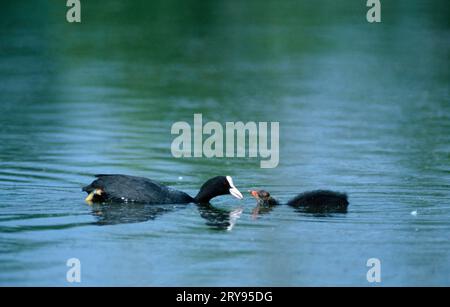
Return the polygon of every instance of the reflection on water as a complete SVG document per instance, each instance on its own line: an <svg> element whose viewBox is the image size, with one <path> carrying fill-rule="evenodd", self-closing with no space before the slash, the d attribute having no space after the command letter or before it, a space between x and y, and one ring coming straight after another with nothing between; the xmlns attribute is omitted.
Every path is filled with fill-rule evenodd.
<svg viewBox="0 0 450 307"><path fill-rule="evenodd" d="M96 225L109 225L144 222L153 220L166 213L173 212L177 210L181 210L187 206L185 205L151 205L135 203L129 203L125 204L121 203L105 203L101 204L96 204L92 205L92 213L96 220ZM243 210L242 208L231 210L220 209L216 208L210 204L198 204L197 206L200 216L206 220L206 224L214 229L232 230Z"/></svg>
<svg viewBox="0 0 450 307"><path fill-rule="evenodd" d="M145 222L156 218L166 213L179 209L175 206L169 205L150 205L130 203L129 204L117 203L108 203L104 204L94 204L92 207L92 214L97 220L96 225L112 225L126 223L132 223Z"/></svg>
<svg viewBox="0 0 450 307"><path fill-rule="evenodd" d="M218 209L214 207L210 204L199 204L197 206L201 217L207 221L206 225L219 229L225 229L231 231L235 225L237 221L243 212L243 208L237 208L231 211L226 210L222 209Z"/></svg>
<svg viewBox="0 0 450 307"><path fill-rule="evenodd" d="M312 207L293 207L292 209L293 211L302 215L309 215L319 217L332 217L336 214L343 214L347 213L347 208L334 208ZM257 204L252 210L252 217L255 221L258 217L262 215L266 215L270 213L275 209L281 205L265 205Z"/></svg>
<svg viewBox="0 0 450 307"><path fill-rule="evenodd" d="M450 285L450 170L449 27L449 3L445 0L383 1L382 24L367 24L365 3L342 1L190 1L109 1L107 5L94 1L83 2L82 23L77 25L65 23L66 7L47 0L2 3L0 30L0 274L0 285L67 285L65 260L75 257L82 261L84 285L366 285L366 259L376 257L382 261L382 285ZM80 190L97 173L120 173L148 177L194 195L203 181L217 175L231 175L242 192L253 187L264 187L285 202L303 190L326 189L347 192L351 201L347 213L314 214L283 206L254 210L255 202L249 195L242 201L219 198L204 206L87 206ZM276 121L280 123L280 165L274 169L260 169L258 159L174 159L170 152L172 123L192 120L194 113L202 113L204 122Z"/></svg>
<svg viewBox="0 0 450 307"><path fill-rule="evenodd" d="M269 214L277 205L265 205L257 204L252 210L252 218L255 219L256 219L261 215Z"/></svg>

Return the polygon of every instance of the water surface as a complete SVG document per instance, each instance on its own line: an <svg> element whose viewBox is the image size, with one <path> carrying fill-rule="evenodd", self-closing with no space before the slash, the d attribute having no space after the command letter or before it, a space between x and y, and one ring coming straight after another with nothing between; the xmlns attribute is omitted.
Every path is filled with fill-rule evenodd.
<svg viewBox="0 0 450 307"><path fill-rule="evenodd" d="M82 285L300 286L307 285L368 285L366 260L375 257L382 262L382 285L450 285L450 191L449 6L447 1L407 1L383 2L382 24L367 24L365 4L335 1L212 1L159 1L145 2L108 1L108 5L83 1L82 24L65 23L65 6L44 0L1 4L0 34L0 285L66 285L66 260L76 256L82 263ZM346 214L313 215L282 206L256 218L251 214L255 204L249 195L241 202L228 196L213 199L212 206L88 206L80 189L98 173L122 173L150 177L194 195L205 180L216 175L232 175L240 191L263 187L284 202L304 190L324 188L348 192L351 206ZM258 159L174 159L170 151L172 123L179 121L193 122L193 113L203 113L203 121L280 121L280 165L274 169L260 169Z"/></svg>

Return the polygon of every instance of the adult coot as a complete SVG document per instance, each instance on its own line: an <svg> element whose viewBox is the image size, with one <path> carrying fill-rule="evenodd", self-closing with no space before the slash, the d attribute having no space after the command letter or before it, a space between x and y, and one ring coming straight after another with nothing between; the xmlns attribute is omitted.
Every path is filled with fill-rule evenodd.
<svg viewBox="0 0 450 307"><path fill-rule="evenodd" d="M304 192L287 202L287 205L297 208L302 208L311 211L326 211L330 210L337 211L345 211L349 203L346 194L327 190L316 190L314 191ZM270 207L281 204L277 200L270 195L270 193L264 190L251 190L250 193L257 201L258 205Z"/></svg>
<svg viewBox="0 0 450 307"><path fill-rule="evenodd" d="M197 203L208 203L212 198L222 195L230 194L239 199L244 198L239 190L234 186L231 176L218 176L210 179L202 185L199 192L194 198L185 193L166 186L152 180L146 178L124 175L102 175L95 175L97 179L87 186L81 189L89 194L86 199L87 203L98 202L134 202L150 204L183 204L192 202Z"/></svg>

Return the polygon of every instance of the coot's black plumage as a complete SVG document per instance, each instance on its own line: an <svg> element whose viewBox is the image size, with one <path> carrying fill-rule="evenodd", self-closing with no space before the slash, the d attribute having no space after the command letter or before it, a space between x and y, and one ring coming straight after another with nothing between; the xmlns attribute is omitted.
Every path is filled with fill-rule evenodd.
<svg viewBox="0 0 450 307"><path fill-rule="evenodd" d="M320 211L323 210L346 210L349 203L346 194L344 193L337 192L325 190L316 190L302 193L298 195L294 198L287 202L286 204L292 207L298 208L302 208L313 211L316 210ZM281 204L277 200L270 195L270 193L264 190L253 190L255 191L250 191L252 196L257 199L259 205L266 206L273 206Z"/></svg>
<svg viewBox="0 0 450 307"><path fill-rule="evenodd" d="M117 202L134 202L152 204L184 204L192 202L199 203L208 203L212 198L222 195L231 194L237 198L242 199L242 195L234 185L231 176L218 176L210 179L204 183L195 197L192 197L181 191L166 186L147 178L133 176L112 174L108 175L96 175L97 179L87 186L84 186L82 190L88 193L87 202L104 202L108 201Z"/></svg>

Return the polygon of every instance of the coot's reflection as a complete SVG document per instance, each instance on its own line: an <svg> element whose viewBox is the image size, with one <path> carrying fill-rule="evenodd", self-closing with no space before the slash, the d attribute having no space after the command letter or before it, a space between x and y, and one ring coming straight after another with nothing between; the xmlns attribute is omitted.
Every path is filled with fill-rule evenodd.
<svg viewBox="0 0 450 307"><path fill-rule="evenodd" d="M197 207L201 217L207 221L206 225L210 226L211 228L223 230L232 230L243 211L243 207L240 207L230 211L223 209L216 208L209 203L207 204L198 204Z"/></svg>
<svg viewBox="0 0 450 307"><path fill-rule="evenodd" d="M151 205L139 203L130 203L126 204L120 203L103 203L92 205L92 214L96 220L95 225L109 225L144 222L153 220L167 213L187 208L186 205ZM208 203L209 204L197 204L196 206L201 217L206 220L206 225L214 229L225 230L231 230L240 216L243 210L242 208L228 211L229 210L215 208L215 207Z"/></svg>
<svg viewBox="0 0 450 307"><path fill-rule="evenodd" d="M157 206L138 203L130 203L126 204L120 203L101 203L92 205L92 214L96 219L96 225L110 225L132 223L137 223L152 220L166 213L181 209L184 206L164 205Z"/></svg>

